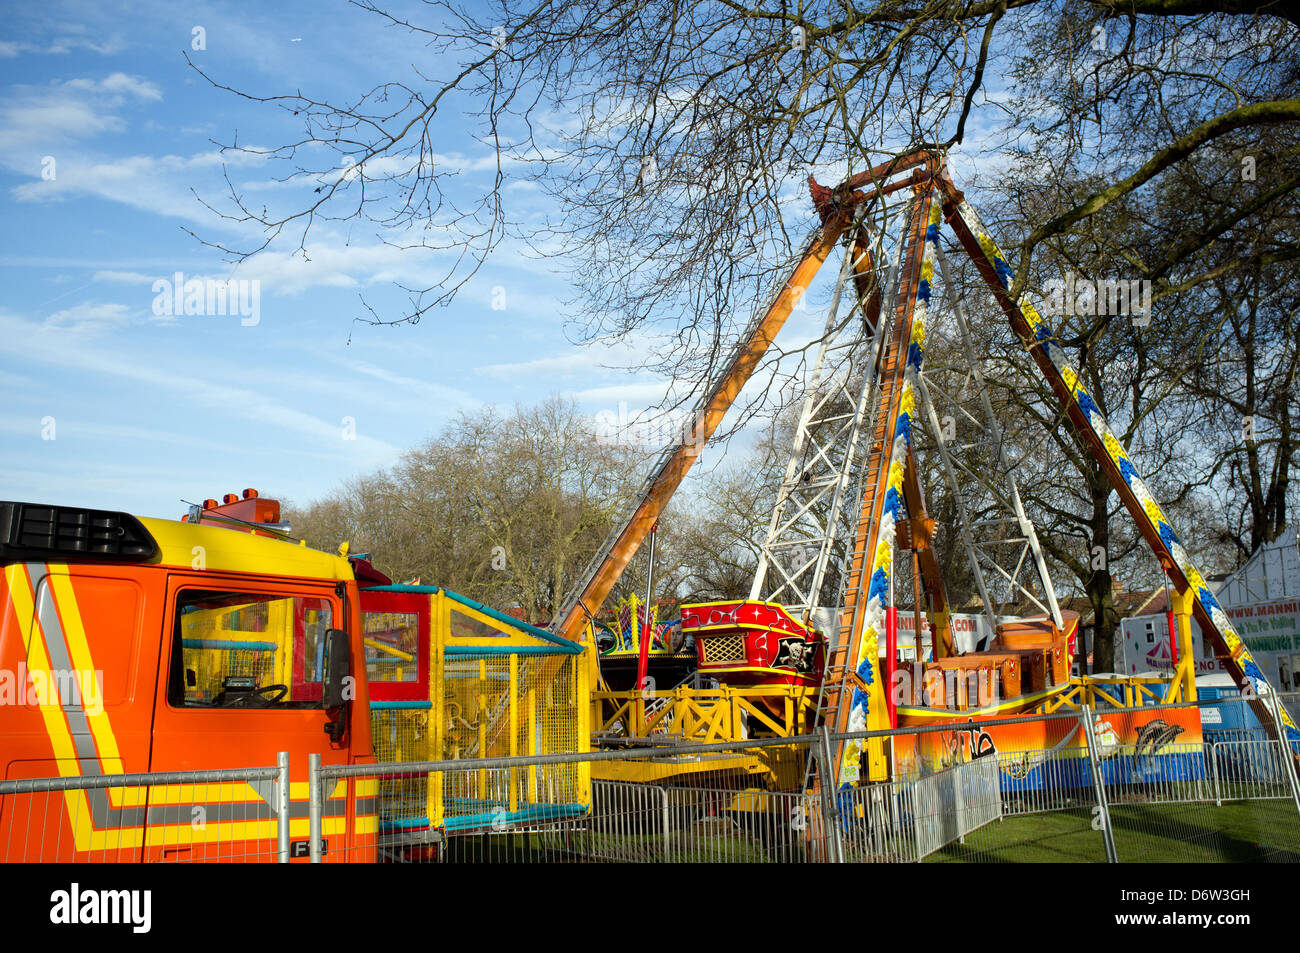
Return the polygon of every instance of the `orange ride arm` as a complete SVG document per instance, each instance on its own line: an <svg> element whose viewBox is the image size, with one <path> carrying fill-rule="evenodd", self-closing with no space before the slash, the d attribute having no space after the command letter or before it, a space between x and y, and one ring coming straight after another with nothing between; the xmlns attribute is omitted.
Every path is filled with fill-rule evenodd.
<svg viewBox="0 0 1300 953"><path fill-rule="evenodd" d="M778 294L735 351L695 415L690 433L676 446L666 451L648 480L641 499L616 536L607 541L588 570L586 580L575 599L569 600L552 623L554 633L579 642L589 614L594 618L634 554L748 380L849 223L851 215L838 212L813 233Z"/></svg>

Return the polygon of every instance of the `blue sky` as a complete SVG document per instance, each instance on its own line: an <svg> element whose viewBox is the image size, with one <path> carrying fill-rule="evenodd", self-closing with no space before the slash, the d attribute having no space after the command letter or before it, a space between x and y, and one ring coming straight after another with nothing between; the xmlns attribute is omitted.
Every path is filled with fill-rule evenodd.
<svg viewBox="0 0 1300 953"><path fill-rule="evenodd" d="M335 224L312 233L309 263L292 257L293 244L278 245L236 269L184 231L232 242L248 236L204 210L191 189L210 201L222 197L222 160L213 141L277 144L301 131L275 111L215 90L189 69L183 55L201 25L207 48L190 54L219 80L249 91L345 98L429 56L422 46L351 7L293 3L258 6L132 3L11 5L0 40L0 214L3 218L0 311L0 498L104 507L173 518L183 512L181 498L196 500L251 486L301 502L320 497L347 477L388 463L435 432L459 411L532 402L556 391L575 395L587 412L644 406L662 383L604 367L621 357L571 345L562 333L569 287L552 265L508 252L494 257L448 309L440 309L416 326L356 326L360 292L384 301L394 278L415 280L430 273L431 263L382 245L371 230ZM238 315L156 315L154 282L176 274L259 281L258 321L250 326ZM468 185L487 150L469 129L446 125L445 157L464 166ZM243 189L276 191L265 168L236 161L229 174ZM507 192L512 201L539 201L523 187ZM506 291L505 309L492 310L492 290Z"/></svg>
<svg viewBox="0 0 1300 953"><path fill-rule="evenodd" d="M176 518L183 504L250 486L300 503L321 497L351 476L386 465L436 432L460 411L538 401L554 391L574 397L589 415L634 413L659 399L667 382L629 370L635 344L605 350L571 344L564 331L573 292L555 264L531 259L505 244L447 309L438 309L416 326L378 327L356 324L361 298L392 305L394 279L417 283L439 273L437 257L408 254L381 243L373 227L325 222L310 233L307 262L284 240L233 270L220 253L197 242L187 229L213 240L246 244L253 232L215 217L195 196L219 202L224 188L219 141L276 146L301 134L299 120L212 87L186 65L184 51L218 81L258 95L302 92L320 100L345 100L385 79L415 80L409 63L436 77L442 68L422 43L347 4L54 3L9 6L0 35L0 280L0 498L91 506ZM154 282L181 276L256 281L260 292L256 324L236 314L158 315ZM492 153L465 120L442 124L439 164L460 171L466 190L481 184ZM225 173L249 196L290 203L293 196L257 161L228 156ZM546 215L544 199L525 182L512 182L505 193L515 218ZM822 322L815 288L807 314L793 316L782 343L812 338ZM505 289L505 309L491 307L495 288ZM204 50L192 50L196 27L202 29Z"/></svg>

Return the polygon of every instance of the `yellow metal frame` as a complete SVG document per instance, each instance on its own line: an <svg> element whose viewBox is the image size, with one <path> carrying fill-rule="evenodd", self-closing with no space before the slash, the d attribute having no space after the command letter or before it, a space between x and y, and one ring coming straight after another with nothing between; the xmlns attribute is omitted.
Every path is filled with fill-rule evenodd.
<svg viewBox="0 0 1300 953"><path fill-rule="evenodd" d="M1126 708L1175 703L1183 700L1180 682L1176 672L1174 677L1148 676L1127 676L1108 679L1099 679L1085 676L1072 678L1067 689L1053 697L1036 710L1042 713L1050 713L1064 709L1079 711L1085 705L1095 709L1099 704Z"/></svg>
<svg viewBox="0 0 1300 953"><path fill-rule="evenodd" d="M682 686L670 691L650 692L597 690L591 693L591 705L585 706L598 733L613 734L619 726L630 737L653 739L658 735L692 743L734 743L745 738L745 716L755 719L764 737L788 737L806 733L806 725L817 704L817 688L808 686L766 685L762 686L723 686L717 689L694 689ZM767 747L748 753L670 758L670 749L655 749L654 758L596 762L593 766L594 778L654 784L685 776L722 775L765 789L791 790L803 780L805 749L791 745ZM780 700L781 715L775 717L763 701ZM653 709L649 718L643 715L647 707Z"/></svg>
<svg viewBox="0 0 1300 953"><path fill-rule="evenodd" d="M737 787L736 798L741 799L771 790L794 791L801 785L805 766L806 749L792 745L784 745L756 749L751 753L690 756L679 758L662 757L594 762L592 775L598 779L650 784L667 783L688 778L698 783L725 777L728 787ZM753 806L728 808L734 810L752 810Z"/></svg>
<svg viewBox="0 0 1300 953"><path fill-rule="evenodd" d="M523 756L549 752L538 752L538 719L543 716L539 688L560 676L564 662L572 660L567 688L575 699L575 752L589 751L590 724L588 659L582 656L595 653L590 641L576 654L560 652L545 656L530 680L521 685L520 654L512 653L497 656L509 667L506 707L500 714L505 720L504 750L488 751L490 696L482 691L488 677L489 658L471 655L451 656L478 670L477 711L462 711L458 717L476 728L477 758L500 755ZM483 648L492 650L534 648L546 644L538 637L497 618L490 617L448 596L442 589L429 594L429 658L427 691L431 706L428 719L429 757L434 760L450 757L451 734L455 727L449 708L451 700L447 687L449 647ZM508 811L521 810L519 778L525 771L526 799L535 803L539 794L538 767L510 768ZM442 827L447 817L442 774L430 774L426 779L427 815L433 828ZM500 636L457 636L452 634L453 613L459 613L499 632ZM577 763L576 797L582 805L591 803L591 762ZM479 790L488 790L486 769L479 771ZM467 757L467 768L472 768L473 757ZM525 733L520 729L526 725L535 727Z"/></svg>
<svg viewBox="0 0 1300 953"><path fill-rule="evenodd" d="M682 686L670 691L649 692L625 691L596 691L591 693L593 720L598 732L609 733L619 725L632 737L652 737L657 733L668 733L694 743L733 742L743 737L743 718L756 718L765 736L786 737L805 733L808 715L815 707L818 693L815 686L725 686L715 689L696 689ZM764 703L764 699L781 701L782 715L776 718ZM649 718L643 714L647 708L654 709ZM607 716L605 702L613 703Z"/></svg>
<svg viewBox="0 0 1300 953"><path fill-rule="evenodd" d="M1176 621L1179 652L1179 659L1170 682L1164 703L1168 703L1184 700L1192 703L1197 700L1194 651L1191 630L1191 621L1195 597L1194 592L1189 588L1172 592L1170 599Z"/></svg>

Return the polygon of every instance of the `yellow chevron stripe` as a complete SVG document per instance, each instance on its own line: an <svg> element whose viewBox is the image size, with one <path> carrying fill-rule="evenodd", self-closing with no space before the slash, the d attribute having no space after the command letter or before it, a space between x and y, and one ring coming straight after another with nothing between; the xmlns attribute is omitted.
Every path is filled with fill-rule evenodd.
<svg viewBox="0 0 1300 953"><path fill-rule="evenodd" d="M89 697L81 675L97 671L80 614L67 564L48 564L50 586L58 615L62 624L70 659L79 681L82 699ZM98 712L93 714L83 708L97 751L100 770L103 775L124 773L124 767L108 713L101 700ZM109 803L115 808L144 806L146 792L141 788L108 788Z"/></svg>
<svg viewBox="0 0 1300 953"><path fill-rule="evenodd" d="M44 633L34 613L34 586L25 565L15 565L8 574L9 590L21 633L27 646L27 666L29 672L43 672L49 685L52 677ZM48 735L60 777L81 777L80 763L71 733L61 706L57 704L42 704L38 706ZM68 815L72 820L75 850L103 849L108 843L95 847L88 823L91 816L87 793L83 790L70 790L62 792Z"/></svg>
<svg viewBox="0 0 1300 953"><path fill-rule="evenodd" d="M187 824L166 824L149 826L145 844L149 846L186 846L192 844L232 843L245 841L276 840L276 823L273 818L253 821L228 821L208 823L198 830ZM322 823L322 835L346 835L346 818L323 818ZM290 821L290 837L306 838L309 834L309 819L301 818Z"/></svg>

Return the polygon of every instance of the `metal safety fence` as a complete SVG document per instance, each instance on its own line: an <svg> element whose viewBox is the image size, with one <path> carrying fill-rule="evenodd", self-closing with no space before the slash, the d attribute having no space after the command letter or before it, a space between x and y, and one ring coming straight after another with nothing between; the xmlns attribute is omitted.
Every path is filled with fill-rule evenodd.
<svg viewBox="0 0 1300 953"><path fill-rule="evenodd" d="M938 851L933 859L964 862L1093 861L1235 862L1300 860L1300 786L1297 782L1295 757L1282 742L1249 734L1207 732L1203 742L1179 744L1163 741L1152 731L1141 744L1120 745L1098 734L1123 708L1077 713L1085 745L993 755L998 764L1003 813L998 824L985 826L964 842ZM1145 723L1167 738L1175 734L1151 707L1141 711Z"/></svg>
<svg viewBox="0 0 1300 953"><path fill-rule="evenodd" d="M400 814L401 806L378 798L374 851L380 861L521 862L800 862L812 859L810 831L820 827L817 798L801 790L811 739L807 737L726 745L695 745L551 755L358 766L311 766L309 788L317 792L344 783L380 790L399 773L405 789L421 789L441 807L442 824L411 826ZM371 846L361 841L339 848L323 835L313 839L313 858L325 862L370 859Z"/></svg>
<svg viewBox="0 0 1300 953"><path fill-rule="evenodd" d="M899 780L847 789L839 794L840 817L839 836L843 846L843 860L853 862L918 862L952 843L962 843L970 833L1001 817L1002 805L997 762L990 758L960 764L914 780Z"/></svg>
<svg viewBox="0 0 1300 953"><path fill-rule="evenodd" d="M287 755L273 768L0 781L0 861L57 861L590 862L1068 862L1300 860L1300 781L1291 747L1270 738L1215 732L1177 744L1187 713L1148 705L1141 709L1102 708L850 734L815 734L714 744L659 742L610 750L351 765L323 765L312 755L303 781L290 784ZM835 769L847 741L879 743L889 779L841 786ZM1139 743L1122 744L1116 726L1137 723ZM998 750L993 737L1031 739L1017 750Z"/></svg>
<svg viewBox="0 0 1300 953"><path fill-rule="evenodd" d="M608 862L769 863L919 861L1002 815L998 763L988 759L956 765L925 776L839 790L834 785L803 786L809 757L826 763L832 736L825 734L723 745L683 745L530 758L506 758L400 765L406 784L441 793L448 810L440 830L401 829L386 815L381 797L377 827L377 859L392 862ZM510 779L531 770L540 772L585 763L593 779L584 799L574 801L571 786L537 790L527 816L507 796L519 785ZM327 766L312 763L313 791L348 781L362 785L383 782L397 765ZM359 843L341 852L321 836L312 858L324 862L369 859L369 845Z"/></svg>
<svg viewBox="0 0 1300 953"><path fill-rule="evenodd" d="M277 766L247 769L73 776L0 781L0 862L287 862L291 855L291 828L296 818L304 858L308 828L306 797L291 801L288 754L280 754Z"/></svg>

